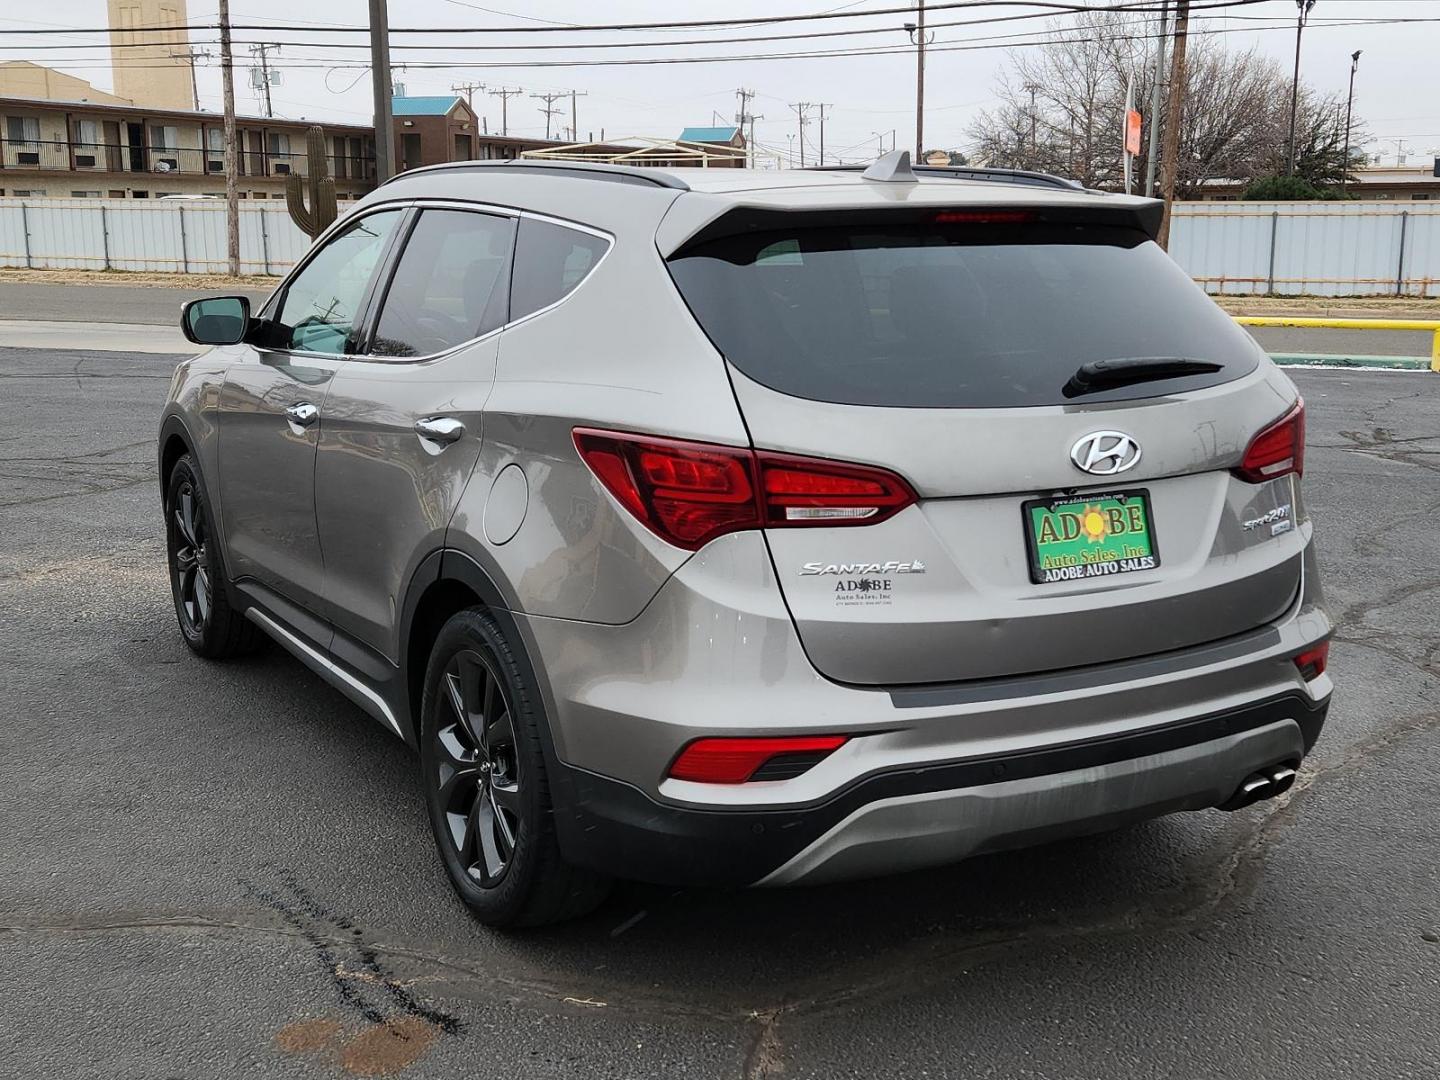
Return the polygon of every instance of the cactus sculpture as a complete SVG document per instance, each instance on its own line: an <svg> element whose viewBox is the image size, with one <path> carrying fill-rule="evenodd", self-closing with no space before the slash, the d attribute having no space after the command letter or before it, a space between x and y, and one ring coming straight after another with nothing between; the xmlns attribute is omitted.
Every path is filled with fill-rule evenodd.
<svg viewBox="0 0 1440 1080"><path fill-rule="evenodd" d="M307 175L303 176L292 174L286 178L286 198L289 214L298 227L313 240L336 219L338 213L334 179L329 176L323 129L312 125L307 131ZM306 206L305 189L307 182L310 189L309 207Z"/></svg>

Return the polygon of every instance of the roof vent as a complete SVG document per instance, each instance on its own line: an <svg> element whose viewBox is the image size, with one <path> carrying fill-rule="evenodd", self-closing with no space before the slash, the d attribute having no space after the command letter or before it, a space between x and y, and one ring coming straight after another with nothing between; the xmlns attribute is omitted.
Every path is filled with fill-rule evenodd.
<svg viewBox="0 0 1440 1080"><path fill-rule="evenodd" d="M914 183L919 181L912 169L909 150L899 150L888 153L879 158L862 173L862 178L869 181Z"/></svg>

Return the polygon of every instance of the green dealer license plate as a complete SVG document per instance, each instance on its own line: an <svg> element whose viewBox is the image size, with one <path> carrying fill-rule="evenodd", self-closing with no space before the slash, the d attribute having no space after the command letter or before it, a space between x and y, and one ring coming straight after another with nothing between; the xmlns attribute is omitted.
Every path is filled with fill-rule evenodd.
<svg viewBox="0 0 1440 1080"><path fill-rule="evenodd" d="M1139 489L1072 497L1030 500L1021 504L1032 582L1044 583L1097 578L1156 568L1161 563L1152 528L1147 491Z"/></svg>

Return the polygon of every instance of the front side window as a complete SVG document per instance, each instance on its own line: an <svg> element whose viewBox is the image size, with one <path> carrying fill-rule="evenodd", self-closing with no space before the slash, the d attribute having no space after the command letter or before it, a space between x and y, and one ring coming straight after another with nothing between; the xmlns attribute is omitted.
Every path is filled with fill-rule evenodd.
<svg viewBox="0 0 1440 1080"><path fill-rule="evenodd" d="M509 271L515 231L514 219L477 212L427 209L422 212L407 241L386 294L370 352L379 356L416 357L439 353L501 326L506 320Z"/></svg>
<svg viewBox="0 0 1440 1080"><path fill-rule="evenodd" d="M519 224L511 302L511 319L517 319L553 304L571 292L594 268L609 247L608 239L575 229L548 222L525 218Z"/></svg>
<svg viewBox="0 0 1440 1080"><path fill-rule="evenodd" d="M276 347L293 351L338 355L346 353L354 328L358 310L389 237L404 213L399 209L367 215L328 242L289 283L279 309L272 340Z"/></svg>

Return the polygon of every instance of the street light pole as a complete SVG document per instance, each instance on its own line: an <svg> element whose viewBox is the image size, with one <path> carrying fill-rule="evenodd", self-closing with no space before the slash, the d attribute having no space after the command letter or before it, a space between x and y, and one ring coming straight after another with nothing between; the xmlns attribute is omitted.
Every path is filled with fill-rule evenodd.
<svg viewBox="0 0 1440 1080"><path fill-rule="evenodd" d="M1287 175L1294 175L1296 163L1296 126L1298 102L1298 83L1299 77L1302 34L1308 15L1317 0L1296 0L1298 11L1294 71L1292 86L1292 98L1289 122L1289 154Z"/></svg>
<svg viewBox="0 0 1440 1080"><path fill-rule="evenodd" d="M1342 160L1342 199L1347 194L1350 163L1349 150L1350 152L1351 120L1355 77L1362 50L1357 50L1351 55L1352 62L1350 73L1347 100L1344 148Z"/></svg>

